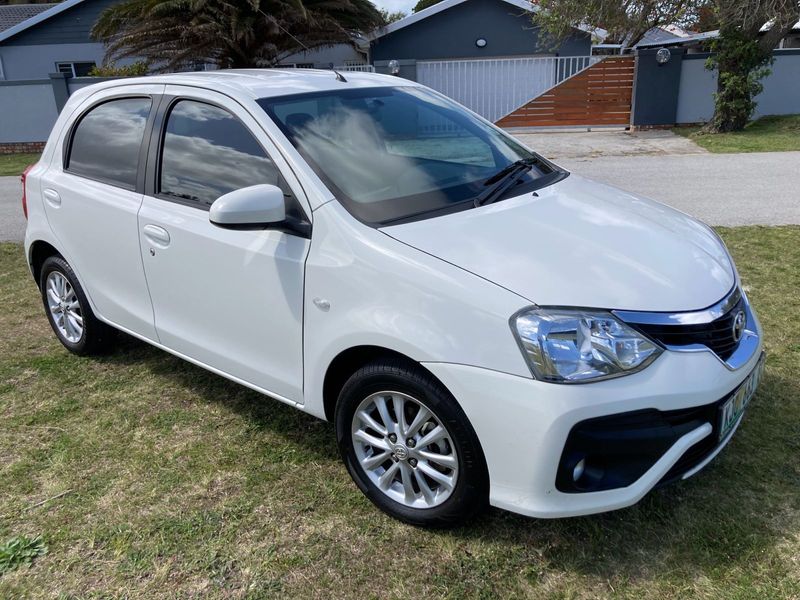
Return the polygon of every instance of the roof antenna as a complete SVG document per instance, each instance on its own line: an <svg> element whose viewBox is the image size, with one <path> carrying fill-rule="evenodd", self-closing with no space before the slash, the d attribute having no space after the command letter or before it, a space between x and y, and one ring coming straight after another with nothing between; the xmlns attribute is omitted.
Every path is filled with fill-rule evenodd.
<svg viewBox="0 0 800 600"><path fill-rule="evenodd" d="M336 80L342 82L347 82L347 80L342 74L337 71L332 66L331 69L335 74L336 76Z"/></svg>

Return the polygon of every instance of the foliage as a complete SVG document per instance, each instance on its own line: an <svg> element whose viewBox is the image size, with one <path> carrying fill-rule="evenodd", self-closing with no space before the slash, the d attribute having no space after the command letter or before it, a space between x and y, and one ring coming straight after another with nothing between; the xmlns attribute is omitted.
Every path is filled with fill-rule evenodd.
<svg viewBox="0 0 800 600"><path fill-rule="evenodd" d="M755 98L763 89L760 80L768 74L774 48L800 18L800 3L796 0L715 0L715 13L720 25L720 33L711 46L714 53L707 63L709 69L718 69L717 91L715 95L715 114L706 129L711 132L725 132L742 130L749 120L756 106ZM767 22L771 27L763 34L759 31Z"/></svg>
<svg viewBox="0 0 800 600"><path fill-rule="evenodd" d="M384 22L387 25L402 19L408 15L405 12L400 10L396 11L390 11L385 8L379 8L379 11Z"/></svg>
<svg viewBox="0 0 800 600"><path fill-rule="evenodd" d="M353 32L370 30L382 24L382 18L376 7L368 0L125 0L109 7L101 14L92 31L93 36L107 43L107 58L111 61L129 57L142 58L157 71L171 71L189 67L198 62L212 63L222 68L236 68L270 66L290 54L305 49L351 41Z"/></svg>
<svg viewBox="0 0 800 600"><path fill-rule="evenodd" d="M621 43L630 48L640 41L647 31L654 27L682 21L697 8L699 0L615 0L539 0L538 4L541 10L535 12L533 16L534 24L540 26L547 35L554 40L561 40L570 35L574 26L585 25L605 29L609 35L603 40L607 43Z"/></svg>
<svg viewBox="0 0 800 600"><path fill-rule="evenodd" d="M770 73L768 66L773 60L771 53L760 48L757 40L747 37L745 33L735 27L725 26L720 31L720 36L711 43L713 53L706 62L707 69L718 69L717 91L715 95L715 112L708 129L714 132L738 131L743 129L750 119L756 107L755 97L763 90L763 84L759 81Z"/></svg>
<svg viewBox="0 0 800 600"><path fill-rule="evenodd" d="M417 4L414 6L413 11L415 13L434 5L438 3L443 0L418 0Z"/></svg>
<svg viewBox="0 0 800 600"><path fill-rule="evenodd" d="M672 130L679 134L686 136L703 148L713 153L753 152L800 151L800 115L784 115L763 117L746 125L742 131L711 134L699 127L680 127Z"/></svg>
<svg viewBox="0 0 800 600"><path fill-rule="evenodd" d="M107 63L100 66L93 67L89 72L89 76L96 77L118 77L141 76L145 75L149 72L149 67L145 61L137 61L127 65L118 66L116 63Z"/></svg>
<svg viewBox="0 0 800 600"><path fill-rule="evenodd" d="M32 538L23 535L10 538L4 543L0 545L0 575L24 565L30 565L35 558L46 553L47 549L40 536Z"/></svg>

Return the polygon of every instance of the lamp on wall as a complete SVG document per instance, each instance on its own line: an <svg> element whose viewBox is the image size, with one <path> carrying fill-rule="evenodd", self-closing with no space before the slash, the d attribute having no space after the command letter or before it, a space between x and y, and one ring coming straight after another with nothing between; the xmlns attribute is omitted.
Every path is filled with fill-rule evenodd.
<svg viewBox="0 0 800 600"><path fill-rule="evenodd" d="M487 44L487 40L483 38L479 38L475 41L475 45L479 48L485 48Z"/></svg>
<svg viewBox="0 0 800 600"><path fill-rule="evenodd" d="M670 61L671 55L670 51L666 48L660 48L656 53L655 58L656 56L656 61L659 65L663 65Z"/></svg>
<svg viewBox="0 0 800 600"><path fill-rule="evenodd" d="M388 67L390 74L394 75L398 75L400 71L400 65L398 60L393 59L388 62Z"/></svg>

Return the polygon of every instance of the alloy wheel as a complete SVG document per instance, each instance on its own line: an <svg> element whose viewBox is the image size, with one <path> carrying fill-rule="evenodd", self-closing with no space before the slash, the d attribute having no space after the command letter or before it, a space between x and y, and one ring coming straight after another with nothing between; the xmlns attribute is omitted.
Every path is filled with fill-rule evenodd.
<svg viewBox="0 0 800 600"><path fill-rule="evenodd" d="M66 277L60 271L53 271L46 278L46 294L48 307L54 323L61 337L71 343L76 343L81 340L84 330L84 324L82 310L75 290Z"/></svg>
<svg viewBox="0 0 800 600"><path fill-rule="evenodd" d="M437 416L419 400L401 392L387 391L371 394L360 403L353 416L351 433L354 450L360 466L375 486L391 499L408 507L426 509L440 505L452 494L458 479L458 456L450 434Z"/></svg>

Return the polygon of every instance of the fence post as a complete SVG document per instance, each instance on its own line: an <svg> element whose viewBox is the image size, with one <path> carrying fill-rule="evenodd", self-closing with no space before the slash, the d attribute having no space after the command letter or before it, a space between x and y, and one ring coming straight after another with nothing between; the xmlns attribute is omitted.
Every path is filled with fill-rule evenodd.
<svg viewBox="0 0 800 600"><path fill-rule="evenodd" d="M60 113L69 98L69 90L67 80L67 74L58 72L49 74L57 111Z"/></svg>

